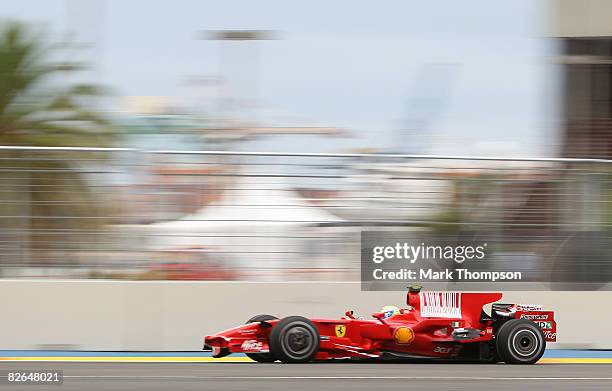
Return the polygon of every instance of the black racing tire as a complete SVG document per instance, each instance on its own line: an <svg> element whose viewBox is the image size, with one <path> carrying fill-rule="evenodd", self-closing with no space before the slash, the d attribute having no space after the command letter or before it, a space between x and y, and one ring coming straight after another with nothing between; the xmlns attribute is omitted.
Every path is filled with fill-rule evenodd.
<svg viewBox="0 0 612 391"><path fill-rule="evenodd" d="M309 319L299 316L290 316L280 320L271 331L269 340L270 350L274 357L285 363L302 363L312 361L315 357L319 349L320 334L317 328Z"/></svg>
<svg viewBox="0 0 612 391"><path fill-rule="evenodd" d="M495 336L496 340L496 349L501 360L508 364L534 364L541 358L544 353L546 346L546 341L543 333L539 326L532 321L521 319L514 319L504 322L499 328Z"/></svg>
<svg viewBox="0 0 612 391"><path fill-rule="evenodd" d="M276 361L276 358L270 353L246 353L247 357L248 357L257 362L262 363L271 363ZM263 314L261 315L257 315L249 319L246 324L254 322L259 322L271 320L277 320L278 318L274 316L270 315Z"/></svg>

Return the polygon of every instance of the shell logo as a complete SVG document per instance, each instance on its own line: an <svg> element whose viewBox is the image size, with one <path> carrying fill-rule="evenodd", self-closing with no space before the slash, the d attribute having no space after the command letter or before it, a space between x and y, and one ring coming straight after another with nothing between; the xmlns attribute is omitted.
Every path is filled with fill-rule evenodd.
<svg viewBox="0 0 612 391"><path fill-rule="evenodd" d="M414 331L409 327L402 326L397 328L394 333L394 338L397 344L409 344L414 340L415 336Z"/></svg>

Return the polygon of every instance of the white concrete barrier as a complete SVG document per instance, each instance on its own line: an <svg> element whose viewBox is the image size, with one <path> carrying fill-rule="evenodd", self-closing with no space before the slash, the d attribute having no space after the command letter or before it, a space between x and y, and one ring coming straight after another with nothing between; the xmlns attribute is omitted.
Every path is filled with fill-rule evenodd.
<svg viewBox="0 0 612 391"><path fill-rule="evenodd" d="M170 282L76 281L42 281L0 280L0 306L2 313L0 329L0 349L70 348L84 350L201 350L203 336L242 323L253 315L266 313L278 316L299 315L336 318L342 316L347 309L354 309L358 315L367 317L384 305L405 305L405 292L361 292L359 283L346 282L276 283L214 282ZM612 301L612 292L506 292L504 302L536 303L555 311L558 324L558 343L550 346L562 348L612 348L612 314L608 307Z"/></svg>

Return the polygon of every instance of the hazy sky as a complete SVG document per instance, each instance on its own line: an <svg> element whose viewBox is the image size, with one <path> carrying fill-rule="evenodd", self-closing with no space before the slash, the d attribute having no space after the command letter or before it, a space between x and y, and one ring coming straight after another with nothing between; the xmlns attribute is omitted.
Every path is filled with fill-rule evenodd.
<svg viewBox="0 0 612 391"><path fill-rule="evenodd" d="M262 107L259 117L271 121L344 127L354 130L361 138L357 144L403 150L395 145L397 132L411 118L425 121L435 153L537 155L548 154L558 110L557 69L549 60L556 48L553 40L540 38L546 29L547 3L542 1L319 1L206 1L198 0L150 1L92 0L36 1L22 0L18 2L4 2L0 15L44 24L55 40L68 29L77 31L79 40L96 42L96 49L89 57L97 64L99 81L112 86L118 95L146 95L191 96L194 90L186 87L185 79L193 75L218 76L220 64L218 42L195 39L197 31L211 29L267 29L280 31L280 39L258 43L257 51L247 48L225 50L225 76L256 95ZM209 92L201 92L203 99L213 97L214 87L208 87ZM431 64L453 64L430 72Z"/></svg>

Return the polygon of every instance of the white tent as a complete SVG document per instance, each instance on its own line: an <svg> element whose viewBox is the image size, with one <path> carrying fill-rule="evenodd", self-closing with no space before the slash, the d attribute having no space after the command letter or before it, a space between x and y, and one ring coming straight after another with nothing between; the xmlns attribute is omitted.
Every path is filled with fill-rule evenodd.
<svg viewBox="0 0 612 391"><path fill-rule="evenodd" d="M161 250L192 246L210 246L212 251L222 252L226 262L229 261L236 266L265 267L302 267L303 250L314 239L307 239L317 232L316 224L340 222L343 220L317 206L309 204L290 188L284 188L280 184L260 181L253 182L253 177L250 183L240 182L224 192L224 196L220 201L212 203L194 213L174 221L153 224L148 227L151 248Z"/></svg>

